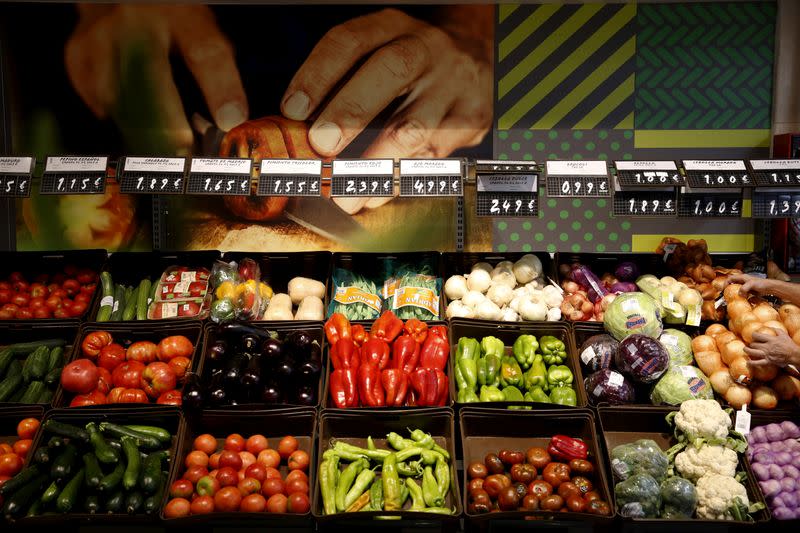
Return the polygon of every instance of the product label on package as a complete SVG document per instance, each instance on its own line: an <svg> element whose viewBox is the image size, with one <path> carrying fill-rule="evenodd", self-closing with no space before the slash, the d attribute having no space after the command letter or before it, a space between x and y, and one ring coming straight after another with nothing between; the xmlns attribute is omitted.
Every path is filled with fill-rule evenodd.
<svg viewBox="0 0 800 533"><path fill-rule="evenodd" d="M678 338L673 335L669 334L665 334L660 336L658 340L663 344L665 345L676 346L678 345Z"/></svg>
<svg viewBox="0 0 800 533"><path fill-rule="evenodd" d="M337 287L336 292L334 296L334 300L345 305L349 305L357 303L361 303L366 305L379 313L381 309L381 298L377 295L368 293L356 287L351 286L349 287Z"/></svg>
<svg viewBox="0 0 800 533"><path fill-rule="evenodd" d="M700 304L695 304L697 305L687 307L687 313L686 324L692 326L699 326L701 321L702 309Z"/></svg>
<svg viewBox="0 0 800 533"><path fill-rule="evenodd" d="M100 305L101 307L106 306L113 306L114 302L114 297L112 296L104 296L101 300Z"/></svg>
<svg viewBox="0 0 800 533"><path fill-rule="evenodd" d="M407 306L415 306L427 310L434 316L438 316L439 312L439 296L429 288L404 286L396 289L394 296L392 308L397 309Z"/></svg>
<svg viewBox="0 0 800 533"><path fill-rule="evenodd" d="M187 282L189 283L197 281L197 272L195 271L184 271L186 272L181 272L181 282Z"/></svg>
<svg viewBox="0 0 800 533"><path fill-rule="evenodd" d="M609 375L608 382L610 386L617 387L621 387L624 383L623 375L617 372L613 371Z"/></svg>
<svg viewBox="0 0 800 533"><path fill-rule="evenodd" d="M162 304L162 318L172 318L178 316L178 302L167 302Z"/></svg>
<svg viewBox="0 0 800 533"><path fill-rule="evenodd" d="M746 409L746 405L743 405L741 410L736 412L735 427L735 431L741 434L746 436L750 432L751 420L751 415Z"/></svg>
<svg viewBox="0 0 800 533"><path fill-rule="evenodd" d="M581 354L581 360L584 365L588 365L590 361L594 360L597 356L595 350L590 346L584 350Z"/></svg>

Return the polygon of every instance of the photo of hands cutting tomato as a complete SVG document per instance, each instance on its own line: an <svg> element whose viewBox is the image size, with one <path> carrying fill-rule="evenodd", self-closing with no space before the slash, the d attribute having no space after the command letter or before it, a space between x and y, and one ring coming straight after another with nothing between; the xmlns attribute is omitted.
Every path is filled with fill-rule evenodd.
<svg viewBox="0 0 800 533"><path fill-rule="evenodd" d="M142 45L143 72L150 81L152 101L149 106L159 120L137 126L140 134L156 127L173 153L231 157L274 158L436 158L465 155L491 157L489 132L493 111L494 5L417 6L403 10L370 6L316 6L293 11L292 36L276 22L274 41L280 38L289 42L270 43L270 18L285 19L288 6L226 6L89 3L77 5L77 22L64 44L64 65L71 89L98 120L112 119L124 133L122 99L132 96L119 81L128 66L120 60L127 44ZM286 214L296 200L283 197L260 197L253 194L223 200L192 197L181 201L191 206L198 202L215 205L206 215L233 222L201 243L195 228L185 247L211 244L219 248L260 246L285 236L298 228L285 225ZM336 198L328 201L374 234L393 228L397 219L425 209L426 224L452 219L453 201L404 200L381 216L369 213L390 202L391 198ZM300 248L335 248L331 241L344 242L332 231L297 238ZM248 13L258 13L258 35L265 48L257 55L247 43L255 42L254 36L244 37L236 28L247 23ZM256 224L259 233L246 229ZM443 231L449 240L453 232Z"/></svg>

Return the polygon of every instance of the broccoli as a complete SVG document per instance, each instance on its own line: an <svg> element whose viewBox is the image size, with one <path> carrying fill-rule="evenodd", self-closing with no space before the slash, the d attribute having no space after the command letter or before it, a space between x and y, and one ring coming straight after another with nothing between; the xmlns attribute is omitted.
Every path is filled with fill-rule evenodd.
<svg viewBox="0 0 800 533"><path fill-rule="evenodd" d="M697 494L694 485L686 479L679 477L671 477L662 482L660 492L663 505L663 510L660 517L667 519L687 519L692 518L697 504Z"/></svg>
<svg viewBox="0 0 800 533"><path fill-rule="evenodd" d="M648 474L660 482L666 478L669 461L667 456L660 448L657 443L650 439L641 439L632 443L616 446L611 453L612 460L611 464L614 474L619 478L625 480L630 476L639 473L644 473Z"/></svg>
<svg viewBox="0 0 800 533"><path fill-rule="evenodd" d="M626 480L619 483L615 486L615 495L619 513L623 516L634 518L658 518L661 505L661 494L658 482L650 474L642 473L632 475Z"/></svg>

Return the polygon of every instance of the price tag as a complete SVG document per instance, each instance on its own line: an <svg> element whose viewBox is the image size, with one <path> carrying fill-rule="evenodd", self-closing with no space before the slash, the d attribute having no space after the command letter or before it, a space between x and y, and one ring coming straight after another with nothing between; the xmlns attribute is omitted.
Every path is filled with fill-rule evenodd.
<svg viewBox="0 0 800 533"><path fill-rule="evenodd" d="M546 183L547 195L551 197L607 197L611 195L611 188L609 184L608 170L604 161L548 161L546 165L547 175Z"/></svg>
<svg viewBox="0 0 800 533"><path fill-rule="evenodd" d="M40 194L104 194L106 185L106 175L108 158L104 156L53 156L47 157L40 189Z"/></svg>
<svg viewBox="0 0 800 533"><path fill-rule="evenodd" d="M120 182L120 192L128 194L182 194L184 189L184 179L186 163L186 159L179 157L125 157L118 167L118 175Z"/></svg>
<svg viewBox="0 0 800 533"><path fill-rule="evenodd" d="M331 192L331 197L394 197L394 159L355 159L353 160L334 160L332 165Z"/></svg>
<svg viewBox="0 0 800 533"><path fill-rule="evenodd" d="M615 192L613 200L613 213L615 217L635 216L638 217L675 217L677 214L677 203L675 191L623 191Z"/></svg>
<svg viewBox="0 0 800 533"><path fill-rule="evenodd" d="M246 196L250 194L252 169L252 160L245 158L192 158L186 194L237 196Z"/></svg>
<svg viewBox="0 0 800 533"><path fill-rule="evenodd" d="M463 162L458 159L400 159L400 196L413 197L463 196Z"/></svg>
<svg viewBox="0 0 800 533"><path fill-rule="evenodd" d="M35 165L35 158L31 157L0 157L0 197L30 197L30 192L31 178Z"/></svg>
<svg viewBox="0 0 800 533"><path fill-rule="evenodd" d="M745 436L749 434L751 425L751 414L747 410L746 404L742 406L741 410L737 411L736 413L734 430L738 433Z"/></svg>
<svg viewBox="0 0 800 533"><path fill-rule="evenodd" d="M684 178L680 173L674 161L614 161L616 171L617 183L622 187L654 187L679 186L684 184Z"/></svg>
<svg viewBox="0 0 800 533"><path fill-rule="evenodd" d="M258 184L257 195L262 196L321 196L321 186L322 161L314 159L266 159L261 161L261 173Z"/></svg>
<svg viewBox="0 0 800 533"><path fill-rule="evenodd" d="M753 191L752 208L752 218L794 218L800 216L800 189L762 189L758 188Z"/></svg>
<svg viewBox="0 0 800 533"><path fill-rule="evenodd" d="M765 187L794 186L800 185L800 159L777 159L773 160L749 160L752 171L753 178L758 186Z"/></svg>
<svg viewBox="0 0 800 533"><path fill-rule="evenodd" d="M749 173L743 160L683 160L683 166L686 172L688 186L699 188L725 188L748 187L754 186L754 182Z"/></svg>
<svg viewBox="0 0 800 533"><path fill-rule="evenodd" d="M737 218L741 217L742 193L691 193L684 190L679 197L679 207L678 216L688 218L694 217L707 218Z"/></svg>
<svg viewBox="0 0 800 533"><path fill-rule="evenodd" d="M478 161L476 165L476 187L477 193L476 212L477 216L512 217L527 217L538 216L538 174L535 163L531 162L487 161Z"/></svg>

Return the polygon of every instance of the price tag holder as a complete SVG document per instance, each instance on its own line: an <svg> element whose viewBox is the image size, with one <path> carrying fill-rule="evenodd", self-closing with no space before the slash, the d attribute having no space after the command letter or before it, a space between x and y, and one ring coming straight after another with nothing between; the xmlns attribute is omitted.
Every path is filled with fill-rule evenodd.
<svg viewBox="0 0 800 533"><path fill-rule="evenodd" d="M182 194L184 190L184 180L186 164L186 158L176 157L125 157L118 166L118 175L120 182L120 192L127 194Z"/></svg>
<svg viewBox="0 0 800 533"><path fill-rule="evenodd" d="M678 214L676 193L674 190L668 191L642 191L622 190L624 191L615 192L613 200L613 213L615 217L674 217Z"/></svg>
<svg viewBox="0 0 800 533"><path fill-rule="evenodd" d="M723 192L712 189L692 189L688 187L682 187L679 196L679 205L678 216L682 218L741 218L743 197L741 190L737 192Z"/></svg>
<svg viewBox="0 0 800 533"><path fill-rule="evenodd" d="M755 184L743 160L682 160L688 186L696 188L711 188L718 189L751 187Z"/></svg>
<svg viewBox="0 0 800 533"><path fill-rule="evenodd" d="M611 196L608 171L605 161L547 161L546 166L547 177L546 182L547 196L552 197L607 197Z"/></svg>
<svg viewBox="0 0 800 533"><path fill-rule="evenodd" d="M778 188L774 187L764 188L759 187L753 190L752 207L752 218L794 218L800 216L800 188Z"/></svg>
<svg viewBox="0 0 800 533"><path fill-rule="evenodd" d="M476 206L476 216L505 217L538 217L538 168L534 162L528 161L480 161L476 162L477 201Z"/></svg>
<svg viewBox="0 0 800 533"><path fill-rule="evenodd" d="M51 156L46 158L45 168L40 188L40 193L49 195L72 194L101 194L105 193L108 156Z"/></svg>
<svg viewBox="0 0 800 533"><path fill-rule="evenodd" d="M246 158L193 158L191 162L186 193L202 195L245 196L250 195L253 160Z"/></svg>
<svg viewBox="0 0 800 533"><path fill-rule="evenodd" d="M31 157L0 157L0 197L26 198L30 196L30 189L32 176L35 166L35 158Z"/></svg>
<svg viewBox="0 0 800 533"><path fill-rule="evenodd" d="M394 197L394 159L343 159L333 161L331 180L331 197Z"/></svg>
<svg viewBox="0 0 800 533"><path fill-rule="evenodd" d="M263 159L261 163L257 192L257 196L304 196L317 197L321 196L321 189L322 161L315 159Z"/></svg>
<svg viewBox="0 0 800 533"><path fill-rule="evenodd" d="M749 162L754 180L758 187L777 187L800 186L800 159L776 159L772 160L750 160Z"/></svg>
<svg viewBox="0 0 800 533"><path fill-rule="evenodd" d="M463 188L464 166L463 161L459 159L400 159L400 197L452 197L463 196Z"/></svg>
<svg viewBox="0 0 800 533"><path fill-rule="evenodd" d="M674 161L614 161L616 172L616 182L623 189L630 187L675 187L683 185L685 181Z"/></svg>

